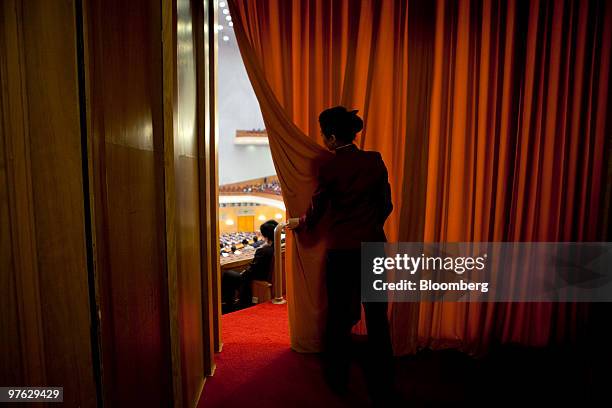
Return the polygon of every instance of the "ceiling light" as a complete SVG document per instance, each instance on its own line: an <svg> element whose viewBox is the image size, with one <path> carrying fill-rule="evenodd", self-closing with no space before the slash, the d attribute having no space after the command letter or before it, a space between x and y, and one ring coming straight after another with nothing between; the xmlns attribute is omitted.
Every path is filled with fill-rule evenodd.
<svg viewBox="0 0 612 408"><path fill-rule="evenodd" d="M231 27L233 27L233 22L231 21L227 24Z"/></svg>
<svg viewBox="0 0 612 408"><path fill-rule="evenodd" d="M223 30L224 26L223 25L219 25L217 26L218 30Z"/></svg>
<svg viewBox="0 0 612 408"><path fill-rule="evenodd" d="M222 2L219 3L220 8L221 7L225 7L226 5L226 3L222 1Z"/></svg>
<svg viewBox="0 0 612 408"><path fill-rule="evenodd" d="M231 21L232 19L230 15L228 15L224 18L228 21Z"/></svg>
<svg viewBox="0 0 612 408"><path fill-rule="evenodd" d="M223 9L223 14L228 15L229 14L229 10L227 9Z"/></svg>
<svg viewBox="0 0 612 408"><path fill-rule="evenodd" d="M223 36L223 41L227 41L225 42L229 41L229 36Z"/></svg>

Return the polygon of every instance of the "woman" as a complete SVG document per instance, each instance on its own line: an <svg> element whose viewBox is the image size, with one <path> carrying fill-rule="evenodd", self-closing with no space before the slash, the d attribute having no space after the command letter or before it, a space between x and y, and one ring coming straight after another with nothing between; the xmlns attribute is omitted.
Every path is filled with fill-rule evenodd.
<svg viewBox="0 0 612 408"><path fill-rule="evenodd" d="M331 213L326 260L326 278L328 305L325 339L326 377L330 385L339 392L347 387L350 356L351 327L361 318L360 283L361 242L386 242L383 226L392 209L391 197L387 170L379 152L360 150L353 142L363 127L363 122L356 111L349 111L341 106L324 110L318 118L326 147L336 155L320 167L318 178L318 187L312 198L310 207L302 217L289 219L288 226L298 232L312 228L328 209ZM371 363L365 374L373 380L368 382L371 386L372 396L376 399L389 391L393 377L392 352L386 312L387 303L364 303L368 338L368 356Z"/></svg>

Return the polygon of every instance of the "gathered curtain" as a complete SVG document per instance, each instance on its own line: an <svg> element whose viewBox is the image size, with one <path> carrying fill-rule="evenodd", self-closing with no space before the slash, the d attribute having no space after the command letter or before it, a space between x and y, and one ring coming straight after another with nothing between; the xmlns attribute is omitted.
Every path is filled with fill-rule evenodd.
<svg viewBox="0 0 612 408"><path fill-rule="evenodd" d="M302 215L316 186L318 164L330 154L322 146L317 117L322 110L337 105L359 110L366 124L356 143L363 149L380 151L388 168L394 208L385 228L390 241L602 241L606 223L610 122L609 80L612 33L612 5L605 1L509 1L465 0L421 2L401 0L229 0L238 44L267 128L271 151L289 216ZM456 347L472 353L482 353L493 343L511 342L535 346L575 339L589 313L587 305L560 303L421 303L392 303L389 314L395 354L409 354L421 347ZM286 265L292 348L301 351L320 351L325 311L323 269L325 222L310 234L288 234Z"/></svg>

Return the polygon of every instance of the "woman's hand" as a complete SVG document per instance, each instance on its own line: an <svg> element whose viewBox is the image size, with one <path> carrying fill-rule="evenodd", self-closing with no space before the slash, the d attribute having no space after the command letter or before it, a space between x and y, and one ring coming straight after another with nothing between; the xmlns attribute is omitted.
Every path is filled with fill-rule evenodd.
<svg viewBox="0 0 612 408"><path fill-rule="evenodd" d="M298 228L300 224L300 219L298 218L289 218L287 221L286 229L287 228L292 230Z"/></svg>

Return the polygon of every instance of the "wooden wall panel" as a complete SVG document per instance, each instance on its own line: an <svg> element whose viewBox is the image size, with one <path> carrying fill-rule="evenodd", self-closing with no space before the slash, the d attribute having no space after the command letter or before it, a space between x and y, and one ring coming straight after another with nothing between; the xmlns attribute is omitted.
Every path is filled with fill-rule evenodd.
<svg viewBox="0 0 612 408"><path fill-rule="evenodd" d="M218 162L218 129L217 100L218 32L212 28L219 19L217 1L207 0L207 20L209 28L207 62L208 60L208 69L207 82L209 86L209 115L210 123L208 127L210 129L208 154L209 196L212 204L208 209L210 224L210 236L219 237L218 199L219 195ZM211 283L212 323L212 339L215 351L220 352L222 348L221 327L221 279L220 256L217 240L210 242L211 264L212 269L210 279Z"/></svg>
<svg viewBox="0 0 612 408"><path fill-rule="evenodd" d="M93 377L89 333L90 320L86 261L80 126L77 77L75 11L73 1L55 2L41 0L24 2L23 15L24 41L30 144L30 156L40 290L45 350L45 360L48 384L63 384L67 395L81 388L80 379L86 379L91 388ZM92 403L90 389L81 396L88 404ZM70 333L64 337L58 333ZM74 398L75 403L82 398Z"/></svg>
<svg viewBox="0 0 612 408"><path fill-rule="evenodd" d="M172 404L172 362L171 358L168 290L164 169L164 135L162 49L162 17L161 2L109 0L90 0L87 15L88 49L87 66L90 84L90 117L96 241L96 268L100 289L101 324L104 398L107 406L168 406Z"/></svg>
<svg viewBox="0 0 612 408"><path fill-rule="evenodd" d="M196 407L204 381L202 292L202 271L200 221L200 192L199 161L197 137L196 60L193 24L192 13L198 8L192 8L189 0L177 0L176 37L177 41L176 56L176 109L174 138L175 168L177 271L178 283L178 310L181 356L183 401L185 406Z"/></svg>
<svg viewBox="0 0 612 408"><path fill-rule="evenodd" d="M0 359L0 384L21 384L24 378L23 365L20 358L20 343L18 314L16 295L15 275L16 271L13 259L14 248L11 239L11 220L9 208L8 164L4 140L6 134L2 131L0 141L0 272L0 352L4 357ZM0 53L5 54L0 43ZM0 107L3 102L0 98Z"/></svg>
<svg viewBox="0 0 612 408"><path fill-rule="evenodd" d="M220 300L215 291L217 287L214 277L219 267L218 250L218 236L214 228L218 220L213 214L218 205L218 197L214 195L211 187L216 183L216 170L212 165L217 150L213 150L214 126L214 115L211 88L214 84L212 61L214 50L211 46L213 39L216 41L214 26L214 10L217 2L213 0L196 1L192 1L193 12L194 41L196 53L197 117L197 137L199 157L200 191L200 210L201 218L200 229L201 233L202 287L203 341L204 375L212 375L215 369L214 357L217 333L215 328L218 322L220 308L216 308L216 300Z"/></svg>
<svg viewBox="0 0 612 408"><path fill-rule="evenodd" d="M96 392L91 350L88 275L86 251L79 94L76 45L77 33L74 1L33 0L25 2L8 0L2 3L0 37L3 58L2 64L2 167L6 172L0 172L0 214L3 226L0 233L3 280L0 297L8 303L2 306L2 337L2 355L16 354L21 357L18 363L13 356L7 358L14 370L10 375L13 382L5 385L60 385L64 387L64 399L66 406L96 406ZM2 367L3 378L10 367ZM11 228L8 242L6 228Z"/></svg>
<svg viewBox="0 0 612 408"><path fill-rule="evenodd" d="M33 1L7 0L0 5L0 54L8 56L0 61L1 107L0 160L0 268L11 273L0 273L0 351L5 356L0 364L1 384L32 385L64 385L67 406L96 406L97 398L103 398L105 406L196 406L205 378L213 369L215 273L217 266L215 163L216 150L211 72L209 65L210 51L213 2L192 0L132 1L113 0ZM101 364L101 382L96 385L97 365ZM101 356L96 348L99 333Z"/></svg>

